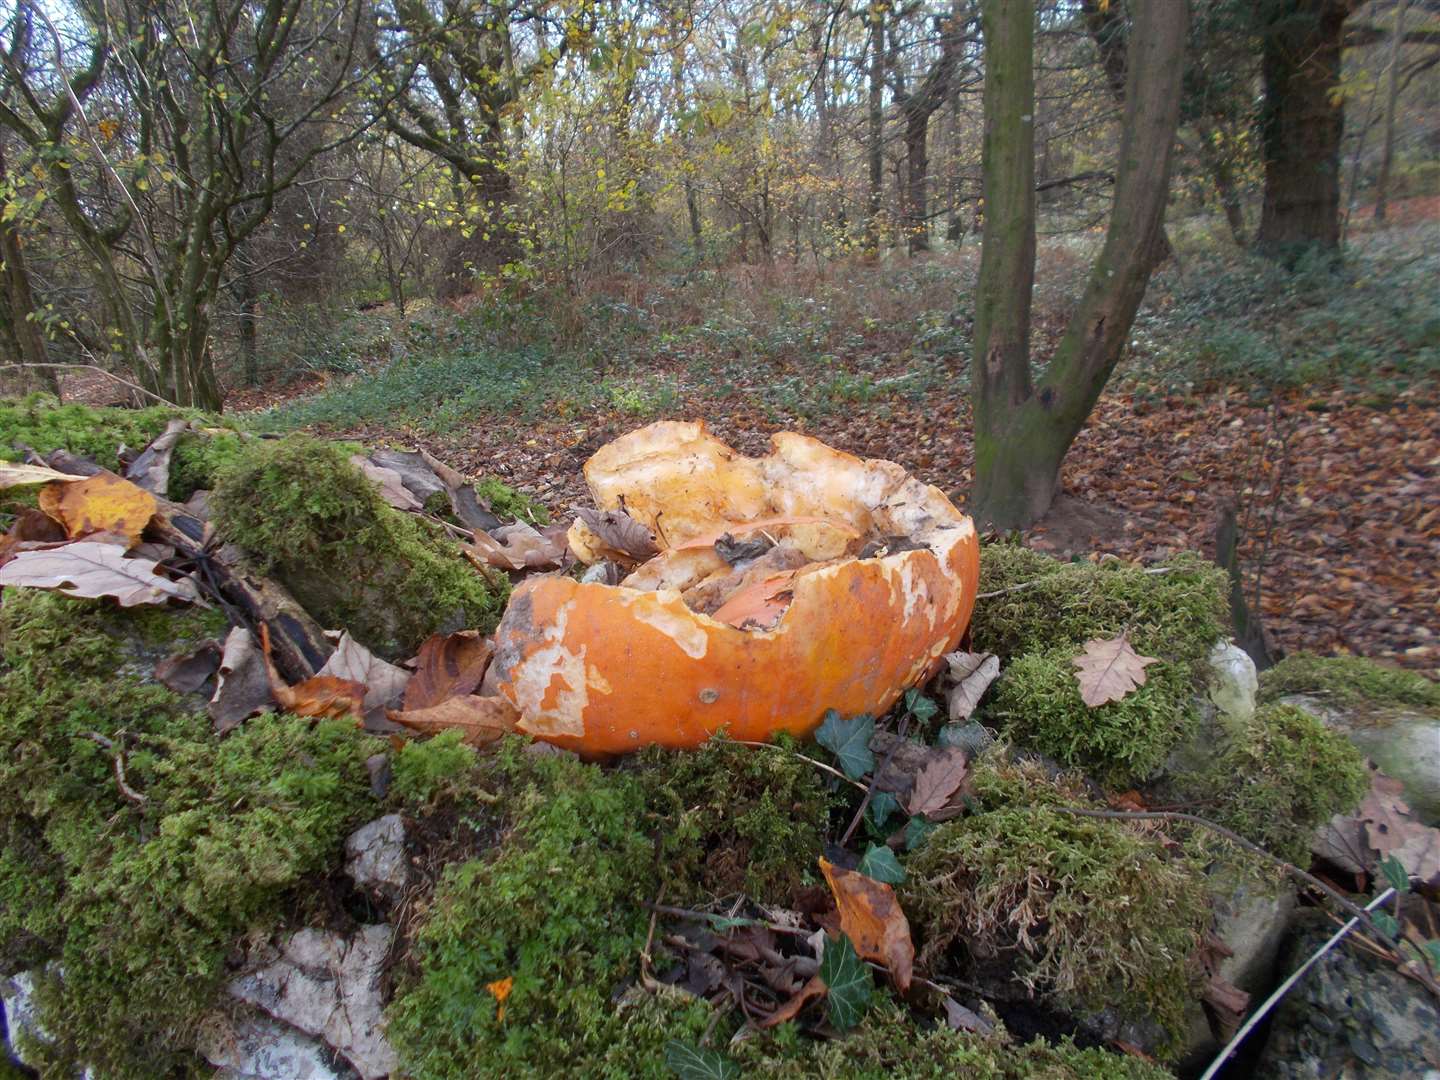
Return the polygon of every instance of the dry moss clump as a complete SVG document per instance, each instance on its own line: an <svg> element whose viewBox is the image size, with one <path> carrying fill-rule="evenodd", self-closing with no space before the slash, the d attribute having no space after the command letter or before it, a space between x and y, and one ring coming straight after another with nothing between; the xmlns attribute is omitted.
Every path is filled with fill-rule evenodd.
<svg viewBox="0 0 1440 1080"><path fill-rule="evenodd" d="M1064 786L1047 783L1032 767L991 761L976 771L979 812L941 826L910 859L902 902L923 937L923 957L938 964L958 946L971 962L1011 956L1018 964L1017 978L1027 986L1089 1012L1112 1006L1129 1013L1153 1017L1169 1038L1168 1050L1178 1049L1186 1029L1186 1008L1198 989L1189 961L1210 922L1210 913L1199 865L1171 853L1160 841L1125 822L1068 815L1057 807L1072 801Z"/></svg>
<svg viewBox="0 0 1440 1080"><path fill-rule="evenodd" d="M336 446L308 437L291 435L283 440L248 443L239 457L221 472L212 503L221 537L242 547L260 571L274 574L326 628L347 629L356 639L388 659L412 654L429 634L467 628L494 630L509 590L485 579L465 561L457 545L427 528L418 518L392 509Z"/></svg>

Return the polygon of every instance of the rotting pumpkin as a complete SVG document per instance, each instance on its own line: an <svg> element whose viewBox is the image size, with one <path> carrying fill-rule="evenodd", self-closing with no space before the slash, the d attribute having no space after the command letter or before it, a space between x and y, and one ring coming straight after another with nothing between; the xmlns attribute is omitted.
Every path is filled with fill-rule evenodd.
<svg viewBox="0 0 1440 1080"><path fill-rule="evenodd" d="M700 422L658 422L602 446L585 465L585 477L599 508L624 510L652 531L660 552L615 587L554 576L531 577L516 588L495 636L495 658L486 682L519 708L521 730L591 758L619 754L651 744L693 748L723 729L735 740L766 740L781 732L806 737L832 708L846 715L884 712L906 688L924 683L957 645L972 615L978 576L978 540L973 524L937 488L920 483L891 461L860 459L793 432L776 434L767 457L745 457L710 435ZM759 534L774 544L770 562L754 559L749 579L725 559L715 539ZM593 561L601 545L580 522L570 533L571 547L583 561ZM740 586L725 596L706 590L718 581Z"/></svg>

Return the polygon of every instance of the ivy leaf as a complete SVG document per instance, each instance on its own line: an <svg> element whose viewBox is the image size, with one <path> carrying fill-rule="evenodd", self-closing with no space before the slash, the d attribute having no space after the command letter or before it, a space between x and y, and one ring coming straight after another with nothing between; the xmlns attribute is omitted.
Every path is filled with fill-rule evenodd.
<svg viewBox="0 0 1440 1080"><path fill-rule="evenodd" d="M916 687L906 691L904 697L904 708L909 712L922 724L926 723L939 713L939 707L933 700L927 697Z"/></svg>
<svg viewBox="0 0 1440 1080"><path fill-rule="evenodd" d="M739 1080L741 1073L739 1065L712 1049L702 1048L672 1040L665 1045L665 1061L668 1068L683 1080Z"/></svg>
<svg viewBox="0 0 1440 1080"><path fill-rule="evenodd" d="M1371 913L1371 921L1392 939L1400 934L1400 925L1394 917L1384 911L1376 911Z"/></svg>
<svg viewBox="0 0 1440 1080"><path fill-rule="evenodd" d="M869 968L861 961L848 937L842 935L838 940L827 941L819 972L821 978L829 989L827 1004L831 1021L839 1030L847 1030L857 1024L870 1004L873 988L873 978Z"/></svg>
<svg viewBox="0 0 1440 1080"><path fill-rule="evenodd" d="M860 873L878 881L890 884L899 884L904 882L906 875L904 868L900 865L892 849L885 845L876 845L872 844L862 858L857 868Z"/></svg>
<svg viewBox="0 0 1440 1080"><path fill-rule="evenodd" d="M1380 864L1380 869L1388 884L1395 889L1397 893L1402 895L1408 892L1410 888L1410 879L1409 874L1404 865L1395 855L1389 853Z"/></svg>
<svg viewBox="0 0 1440 1080"><path fill-rule="evenodd" d="M912 817L907 824L904 835L906 851L913 851L920 847L939 826L918 817Z"/></svg>
<svg viewBox="0 0 1440 1080"><path fill-rule="evenodd" d="M823 723L816 734L816 741L833 753L845 774L854 780L874 770L875 765L874 756L868 744L874 733L874 717L868 714L861 714L847 720L842 718L834 709L826 711Z"/></svg>
<svg viewBox="0 0 1440 1080"><path fill-rule="evenodd" d="M867 821L877 832L883 829L886 822L899 807L899 801L893 793L877 791L873 796L866 810Z"/></svg>
<svg viewBox="0 0 1440 1080"><path fill-rule="evenodd" d="M1429 958L1432 967L1440 969L1440 940L1430 940L1424 943L1424 949Z"/></svg>

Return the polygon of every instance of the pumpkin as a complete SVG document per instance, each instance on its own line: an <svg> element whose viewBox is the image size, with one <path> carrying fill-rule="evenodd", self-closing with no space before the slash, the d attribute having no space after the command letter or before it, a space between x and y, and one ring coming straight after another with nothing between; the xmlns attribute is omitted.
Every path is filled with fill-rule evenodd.
<svg viewBox="0 0 1440 1080"><path fill-rule="evenodd" d="M695 747L722 729L737 740L767 740L781 732L808 737L832 708L846 715L883 712L908 688L926 682L958 643L971 617L978 576L978 540L973 524L937 488L920 483L891 461L859 459L796 433L776 434L766 457L744 457L714 437L698 422L659 422L623 436L594 453L585 466L586 480L601 510L623 510L651 531L659 552L615 586L556 576L532 576L516 588L496 634L490 684L520 710L520 729L593 759L652 745ZM729 565L716 544L760 535L777 544L770 559ZM607 546L579 522L569 540L582 561Z"/></svg>

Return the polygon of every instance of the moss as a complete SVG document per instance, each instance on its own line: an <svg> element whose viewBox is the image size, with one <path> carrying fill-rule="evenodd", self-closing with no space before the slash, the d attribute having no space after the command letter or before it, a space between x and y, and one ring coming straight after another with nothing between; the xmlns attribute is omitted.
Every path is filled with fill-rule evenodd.
<svg viewBox="0 0 1440 1080"><path fill-rule="evenodd" d="M220 474L226 469L234 466L243 453L245 441L239 434L228 432L186 434L179 439L172 454L168 493L168 497L174 501L185 502L198 490L209 490L214 488Z"/></svg>
<svg viewBox="0 0 1440 1080"><path fill-rule="evenodd" d="M403 806L417 808L430 804L443 795L457 793L473 773L479 760L478 752L463 742L463 731L449 730L431 738L405 742L392 760L391 796Z"/></svg>
<svg viewBox="0 0 1440 1080"><path fill-rule="evenodd" d="M996 797L1014 788L1015 774L1002 769L980 793L981 812L943 825L910 858L901 900L923 942L922 958L934 965L960 944L973 960L1013 955L1020 963L1018 979L1064 1004L1089 1012L1115 1006L1125 1013L1153 1017L1169 1037L1168 1051L1178 1050L1186 1028L1186 1009L1198 987L1188 962L1210 920L1199 864L1170 854L1162 843L1119 821L1078 817L1053 809L1050 799L1027 792L1022 803L1003 805Z"/></svg>
<svg viewBox="0 0 1440 1080"><path fill-rule="evenodd" d="M484 477L476 482L474 486L478 496L496 516L543 525L550 523L550 515L544 507L527 496L494 477Z"/></svg>
<svg viewBox="0 0 1440 1080"><path fill-rule="evenodd" d="M1247 724L1227 723L1222 747L1211 753L1209 769L1176 778L1180 795L1210 808L1201 812L1283 859L1303 865L1309 862L1309 842L1316 828L1335 814L1353 810L1369 787L1369 776L1362 754L1342 735L1327 729L1321 721L1293 706L1273 704L1261 706Z"/></svg>
<svg viewBox="0 0 1440 1080"><path fill-rule="evenodd" d="M1079 650L1069 645L1023 655L1006 668L983 715L1013 738L1067 765L1082 767L1106 785L1120 787L1135 785L1155 773L1165 762L1172 749L1193 729L1197 718L1192 705L1194 683L1189 665L1164 662L1148 666L1146 684L1119 700L1092 709L1082 701L1072 660Z"/></svg>
<svg viewBox="0 0 1440 1080"><path fill-rule="evenodd" d="M776 901L787 898L806 881L820 854L832 801L814 769L794 754L750 749L717 737L697 751L677 752L654 748L640 755L637 779L645 789L647 811L659 841L660 865L665 869L668 896L680 904L743 891L753 898Z"/></svg>
<svg viewBox="0 0 1440 1080"><path fill-rule="evenodd" d="M1260 701L1269 703L1290 694L1305 694L1347 707L1367 704L1440 710L1440 685L1417 673L1387 667L1363 658L1346 656L1324 657L1302 652L1291 655L1260 675Z"/></svg>
<svg viewBox="0 0 1440 1080"><path fill-rule="evenodd" d="M116 468L121 444L138 451L162 432L167 422L178 417L191 418L200 414L165 406L135 409L113 407L95 408L77 404L62 405L49 395L35 394L19 400L0 401L0 459L18 460L22 455L14 448L20 443L44 454L59 448L89 458L106 468Z"/></svg>
<svg viewBox="0 0 1440 1080"><path fill-rule="evenodd" d="M1182 555L1171 561L1167 573L1154 573L1114 560L1098 563L1066 563L1016 545L995 544L982 547L980 593L1024 585L1029 586L979 603L970 627L974 649L994 652L1003 658L1061 647L1080 647L1091 637L1112 637L1126 630L1137 652L1196 667L1203 662L1214 642L1227 633L1226 597L1228 588L1224 572L1196 556Z"/></svg>
<svg viewBox="0 0 1440 1080"><path fill-rule="evenodd" d="M220 535L244 548L261 571L274 573L325 627L348 629L362 644L391 659L412 654L429 634L463 628L494 629L507 597L466 563L455 543L430 531L417 517L391 509L337 446L299 435L277 441L256 441L220 476L212 502Z"/></svg>
<svg viewBox="0 0 1440 1080"><path fill-rule="evenodd" d="M144 1077L196 1071L200 1064L189 1049L199 1017L217 1002L228 955L248 931L273 929L285 912L300 909L297 885L339 860L342 836L372 811L364 759L383 744L359 735L348 722L319 723L283 716L258 717L221 742L190 701L124 672L129 659L152 648L163 611L131 612L45 593L7 590L0 613L0 830L8 838L0 870L0 896L26 898L0 916L0 954L11 967L55 960L64 974L41 979L36 990L43 1024L59 1037L50 1068L59 1076L84 1061L105 1077ZM123 749L127 786L146 800L139 806L122 795L114 771L115 748Z"/></svg>

